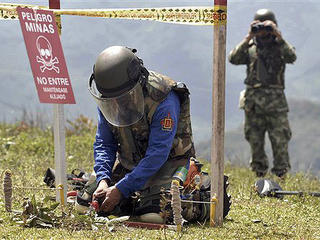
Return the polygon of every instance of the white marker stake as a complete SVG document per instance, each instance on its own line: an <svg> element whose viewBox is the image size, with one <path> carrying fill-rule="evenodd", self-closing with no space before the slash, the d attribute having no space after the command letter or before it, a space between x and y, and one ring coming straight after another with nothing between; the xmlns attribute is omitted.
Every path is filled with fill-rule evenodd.
<svg viewBox="0 0 320 240"><path fill-rule="evenodd" d="M64 105L62 104L54 104L54 139L55 161L55 186L58 187L59 185L63 185L64 189L64 204L66 204L67 183L66 174L65 151L65 134L64 111ZM56 190L56 200L57 202L61 202L60 192Z"/></svg>
<svg viewBox="0 0 320 240"><path fill-rule="evenodd" d="M65 148L65 133L64 110L64 104L54 104L54 138L55 160L55 186L57 187L62 184L64 192L63 204L66 205L67 182L66 175L66 171ZM60 0L49 0L49 9L60 9ZM60 191L56 191L56 201L61 203L61 196Z"/></svg>

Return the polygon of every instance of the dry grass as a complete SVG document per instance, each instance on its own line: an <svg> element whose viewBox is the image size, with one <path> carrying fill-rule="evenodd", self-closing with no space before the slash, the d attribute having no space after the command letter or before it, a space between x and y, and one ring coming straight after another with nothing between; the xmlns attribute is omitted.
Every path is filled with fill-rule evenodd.
<svg viewBox="0 0 320 240"><path fill-rule="evenodd" d="M111 232L105 227L97 231L82 229L75 223L79 223L79 219L66 218L64 226L52 229L26 228L20 226L12 220L12 215L5 213L2 190L0 194L0 239L7 239L194 239L320 239L320 217L319 198L307 196L302 197L292 196L286 197L282 200L273 198L259 198L253 190L253 184L257 179L248 169L227 165L225 171L229 178L230 185L228 189L232 196L232 208L222 227L216 228L211 228L207 225L196 224L185 227L182 234L167 230L148 230L117 227L115 232ZM53 137L51 128L41 129L28 126L28 123L11 125L0 123L0 174L6 169L11 169L13 173L13 181L16 186L45 186L42 181L45 170L49 167L53 167ZM95 130L91 123L84 118L70 126L66 140L68 172L75 168L81 168L87 171L91 171L93 163L92 144ZM285 181L279 183L284 190L320 191L320 184L319 179L301 174L289 175ZM24 197L31 197L34 193L38 200L51 193L40 191L35 192L27 191L15 191L13 200L14 209L22 210L21 204Z"/></svg>

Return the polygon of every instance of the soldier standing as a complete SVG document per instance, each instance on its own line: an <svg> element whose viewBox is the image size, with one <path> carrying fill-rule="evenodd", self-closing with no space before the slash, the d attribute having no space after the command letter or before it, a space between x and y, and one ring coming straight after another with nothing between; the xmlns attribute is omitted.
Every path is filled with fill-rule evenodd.
<svg viewBox="0 0 320 240"><path fill-rule="evenodd" d="M267 9L260 9L256 13L250 27L249 32L243 41L236 46L230 53L229 60L232 64L247 64L247 76L244 82L247 86L241 102L243 103L240 107L244 109L245 113L245 122L244 131L246 140L249 142L251 149L251 155L250 166L259 178L263 176L268 172L268 160L264 149L265 137L267 131L272 146L274 162L271 172L277 176L282 178L290 170L290 165L288 151L288 143L291 137L291 132L288 120L287 114L289 110L284 91L285 85L284 79L285 65L288 63L292 63L296 60L296 56L294 47L284 40L277 26L277 22L274 13Z"/></svg>

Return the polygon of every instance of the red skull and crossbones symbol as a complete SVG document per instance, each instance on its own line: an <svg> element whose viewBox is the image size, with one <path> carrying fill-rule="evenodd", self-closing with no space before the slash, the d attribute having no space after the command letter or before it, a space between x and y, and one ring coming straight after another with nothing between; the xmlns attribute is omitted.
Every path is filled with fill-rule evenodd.
<svg viewBox="0 0 320 240"><path fill-rule="evenodd" d="M53 57L52 51L52 47L48 39L43 36L39 36L36 41L36 45L40 56L36 56L36 58L37 62L42 63L42 67L41 65L40 68L41 72L43 72L47 69L48 70L53 70L57 72L55 73L59 73L59 67L56 67L55 64L59 63L59 61L57 57Z"/></svg>

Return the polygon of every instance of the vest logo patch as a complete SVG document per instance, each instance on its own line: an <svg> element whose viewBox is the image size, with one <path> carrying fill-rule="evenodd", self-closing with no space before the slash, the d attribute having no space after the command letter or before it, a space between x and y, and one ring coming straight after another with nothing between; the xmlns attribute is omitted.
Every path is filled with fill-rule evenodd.
<svg viewBox="0 0 320 240"><path fill-rule="evenodd" d="M173 119L171 117L169 112L168 114L165 118L161 120L162 130L167 131L172 131L172 130L174 123Z"/></svg>

